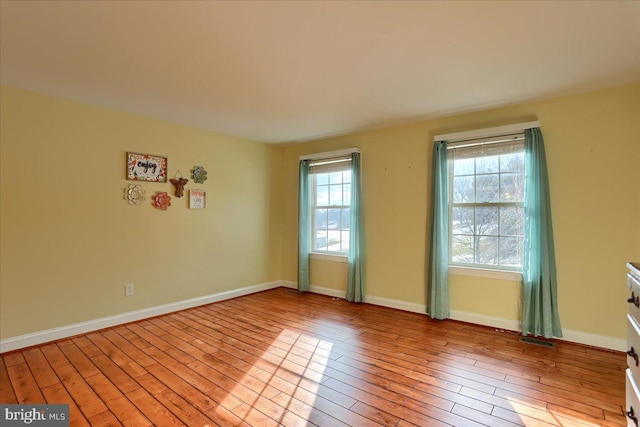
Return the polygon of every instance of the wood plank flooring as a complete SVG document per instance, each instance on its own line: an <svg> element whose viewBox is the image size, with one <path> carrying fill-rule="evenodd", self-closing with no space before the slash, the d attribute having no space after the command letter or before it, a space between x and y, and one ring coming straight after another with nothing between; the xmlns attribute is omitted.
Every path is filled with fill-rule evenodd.
<svg viewBox="0 0 640 427"><path fill-rule="evenodd" d="M550 349L519 342L519 334L452 321L434 321L423 315L399 311L280 288L1 355L0 368L0 403L69 403L72 426L294 426L547 426L614 426L627 425L623 414L625 355L562 342Z"/></svg>

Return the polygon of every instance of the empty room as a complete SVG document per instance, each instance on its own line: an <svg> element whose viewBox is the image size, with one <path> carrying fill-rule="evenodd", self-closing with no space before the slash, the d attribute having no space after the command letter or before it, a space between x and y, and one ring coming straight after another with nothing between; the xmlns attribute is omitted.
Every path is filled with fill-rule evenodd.
<svg viewBox="0 0 640 427"><path fill-rule="evenodd" d="M33 426L638 426L640 409L640 1L0 1L0 426Z"/></svg>

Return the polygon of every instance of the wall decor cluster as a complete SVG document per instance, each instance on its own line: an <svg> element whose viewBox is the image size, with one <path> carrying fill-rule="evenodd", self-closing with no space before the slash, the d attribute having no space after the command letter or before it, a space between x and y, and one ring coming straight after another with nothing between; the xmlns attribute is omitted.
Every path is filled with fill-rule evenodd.
<svg viewBox="0 0 640 427"><path fill-rule="evenodd" d="M167 181L167 158L163 157L145 154L133 153L127 152L127 179L141 181L161 182L163 183Z"/></svg>
<svg viewBox="0 0 640 427"><path fill-rule="evenodd" d="M201 166L194 166L194 168L192 172L192 179L193 179L195 183L205 183L203 182L207 180L207 171Z"/></svg>
<svg viewBox="0 0 640 427"><path fill-rule="evenodd" d="M140 205L145 199L145 191L140 185L136 184L129 184L124 190L124 199L131 205Z"/></svg>
<svg viewBox="0 0 640 427"><path fill-rule="evenodd" d="M157 208L166 211L171 205L171 196L169 196L167 192L156 192L152 197L152 205Z"/></svg>
<svg viewBox="0 0 640 427"><path fill-rule="evenodd" d="M167 157L127 152L127 180L166 183L167 179ZM146 190L139 184L130 184L124 190L124 199L130 205L140 205L146 198ZM192 188L189 192L189 209L206 209L206 191ZM156 208L165 211L171 206L171 196L165 191L156 191L151 198L151 205ZM184 197L185 186L190 180L183 177L179 169L175 174L174 178L169 180L175 187L175 197ZM191 177L195 183L203 184L207 179L207 172L203 166L193 166Z"/></svg>

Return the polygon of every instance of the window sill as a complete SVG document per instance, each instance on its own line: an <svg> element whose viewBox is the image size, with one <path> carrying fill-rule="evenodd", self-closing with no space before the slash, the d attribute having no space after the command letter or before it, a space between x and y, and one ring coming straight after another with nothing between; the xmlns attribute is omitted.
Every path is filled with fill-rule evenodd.
<svg viewBox="0 0 640 427"><path fill-rule="evenodd" d="M449 266L449 273L453 275L468 276L479 277L510 281L522 282L522 272L486 269L468 267L454 266Z"/></svg>
<svg viewBox="0 0 640 427"><path fill-rule="evenodd" d="M324 253L312 252L309 254L309 258L315 260L320 260L324 261L344 263L348 263L348 255Z"/></svg>

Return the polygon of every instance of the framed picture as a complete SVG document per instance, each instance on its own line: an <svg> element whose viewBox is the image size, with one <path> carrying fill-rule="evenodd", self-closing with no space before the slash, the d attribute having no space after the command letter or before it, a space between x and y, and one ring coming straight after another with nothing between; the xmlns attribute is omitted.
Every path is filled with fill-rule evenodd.
<svg viewBox="0 0 640 427"><path fill-rule="evenodd" d="M158 182L164 183L167 182L167 158L163 157L145 154L133 153L127 152L127 180Z"/></svg>
<svg viewBox="0 0 640 427"><path fill-rule="evenodd" d="M206 208L206 191L200 190L189 190L189 196L190 194L189 203L189 209L202 209Z"/></svg>

